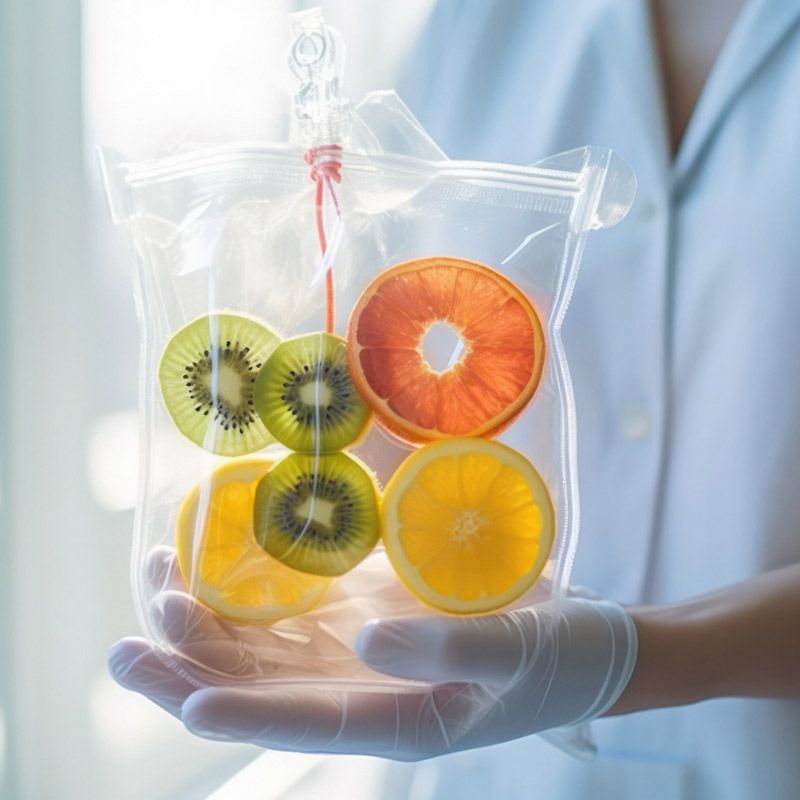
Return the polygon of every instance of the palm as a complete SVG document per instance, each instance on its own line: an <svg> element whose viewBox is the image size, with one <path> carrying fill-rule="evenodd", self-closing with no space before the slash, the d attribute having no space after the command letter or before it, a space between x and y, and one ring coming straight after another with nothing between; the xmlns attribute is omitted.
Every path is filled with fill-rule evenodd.
<svg viewBox="0 0 800 800"><path fill-rule="evenodd" d="M382 552L377 552L335 585L323 603L312 612L268 626L236 624L216 617L187 595L169 549L160 547L150 557L148 573L155 596L149 607L150 632L160 649L141 639L124 639L110 651L110 671L121 684L142 693L185 722L192 731L210 738L252 742L266 747L310 752L365 753L409 761L500 742L582 720L601 712L616 699L629 678L635 652L635 632L626 612L617 606L596 600L572 599L530 604L548 593L542 585L506 613L458 620L425 610L397 583Z"/></svg>
<svg viewBox="0 0 800 800"><path fill-rule="evenodd" d="M418 616L430 613L415 600L396 579L383 552L375 552L354 570L335 582L320 604L308 613L282 620L270 626L231 621L215 615L191 597L176 566L174 550L161 546L150 553L146 571L153 597L148 606L150 639L182 661L190 662L202 680L214 684L245 683L249 686L258 681L289 681L303 678L355 680L377 676L354 655L353 646L358 632L370 619L413 615Z"/></svg>

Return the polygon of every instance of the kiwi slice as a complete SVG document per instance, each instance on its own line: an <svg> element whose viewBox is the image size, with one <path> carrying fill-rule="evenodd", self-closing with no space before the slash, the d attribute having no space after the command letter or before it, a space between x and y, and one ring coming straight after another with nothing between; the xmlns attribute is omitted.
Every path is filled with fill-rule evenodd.
<svg viewBox="0 0 800 800"><path fill-rule="evenodd" d="M291 450L310 453L335 452L354 442L364 430L371 413L352 384L348 365L345 341L339 337L324 333L314 333L286 340L279 345L266 361L257 379L255 390L255 406L265 426L276 439Z"/></svg>
<svg viewBox="0 0 800 800"><path fill-rule="evenodd" d="M261 449L273 440L255 410L253 398L256 378L264 362L280 341L278 336L259 320L237 314L215 313L198 318L177 331L167 343L159 367L159 377L164 403L176 427L194 443L214 453L229 456L241 455Z"/></svg>
<svg viewBox="0 0 800 800"><path fill-rule="evenodd" d="M377 490L374 479L361 462L344 453L321 454L290 454L275 465L260 481L256 492L254 508L254 525L256 540L267 553L296 570L317 575L332 576L344 574L368 555L379 538L379 524Z"/></svg>

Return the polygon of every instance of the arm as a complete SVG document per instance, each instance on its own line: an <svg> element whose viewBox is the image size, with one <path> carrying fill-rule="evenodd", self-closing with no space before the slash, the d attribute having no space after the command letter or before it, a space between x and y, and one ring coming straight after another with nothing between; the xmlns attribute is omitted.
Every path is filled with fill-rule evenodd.
<svg viewBox="0 0 800 800"><path fill-rule="evenodd" d="M488 616L462 619L436 616L383 618L363 627L356 642L356 654L375 671L425 682L394 692L390 683L377 693L359 682L335 686L299 683L290 669L283 684L278 663L258 665L261 641L265 657L276 652L270 628L245 631L224 625L177 587L158 594L151 605L158 613L154 623L164 643L177 653L169 659L142 639L123 640L111 650L111 673L124 686L144 694L183 721L190 730L207 738L249 742L274 749L378 755L403 760L414 760L497 743L562 726L574 725L607 713L619 714L726 695L800 696L800 677L797 673L800 565L766 574L747 583L676 605L628 609L605 601L573 597ZM210 681L204 689L184 677L206 662L214 675L242 676L242 665L262 675L268 668L274 680L267 685Z"/></svg>
<svg viewBox="0 0 800 800"><path fill-rule="evenodd" d="M771 697L800 696L800 564L795 564L709 594L671 605L628 608L638 631L639 651L637 665L628 687L609 713L620 714L645 709L687 704L722 696Z"/></svg>

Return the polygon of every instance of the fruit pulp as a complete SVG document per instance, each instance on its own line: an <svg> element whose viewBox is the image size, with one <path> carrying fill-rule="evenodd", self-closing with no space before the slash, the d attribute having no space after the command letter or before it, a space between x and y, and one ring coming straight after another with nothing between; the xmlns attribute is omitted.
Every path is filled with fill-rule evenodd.
<svg viewBox="0 0 800 800"><path fill-rule="evenodd" d="M386 486L382 508L383 537L388 556L401 580L419 599L443 611L458 614L488 612L504 606L524 593L541 574L553 544L555 525L553 505L543 479L525 457L505 445L483 439L455 438L428 444L407 458Z"/></svg>
<svg viewBox="0 0 800 800"><path fill-rule="evenodd" d="M190 593L219 614L232 619L253 622L271 622L308 611L320 600L330 583L330 579L298 572L265 553L254 539L253 512L257 484L272 466L272 462L260 458L226 463L193 488L182 504L176 523L176 545L179 568Z"/></svg>
<svg viewBox="0 0 800 800"><path fill-rule="evenodd" d="M419 442L454 436L492 436L512 421L531 400L541 377L545 352L544 335L537 313L525 295L500 273L480 263L445 257L430 257L403 263L384 272L369 285L356 304L349 322L348 351L351 374L357 389L384 426L408 441ZM424 342L430 331L444 324L461 339L460 349L453 353L452 363L433 365L425 358Z"/></svg>

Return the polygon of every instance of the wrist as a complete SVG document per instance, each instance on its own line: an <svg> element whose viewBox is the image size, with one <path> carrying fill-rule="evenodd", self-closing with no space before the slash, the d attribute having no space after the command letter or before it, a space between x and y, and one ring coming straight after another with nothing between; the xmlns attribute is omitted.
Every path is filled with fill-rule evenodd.
<svg viewBox="0 0 800 800"><path fill-rule="evenodd" d="M696 614L691 609L681 605L634 607L627 609L637 630L638 640L638 658L628 685L608 714L613 715L648 709L689 704L708 698L709 673L713 668L713 660L708 656L709 637L703 633Z"/></svg>
<svg viewBox="0 0 800 800"><path fill-rule="evenodd" d="M626 609L619 605L610 601L585 600L576 602L585 604L595 618L599 615L602 619L602 638L608 649L602 677L602 690L598 692L595 701L578 722L582 722L606 715L617 703L630 681L637 661L638 645L638 633L633 619Z"/></svg>

